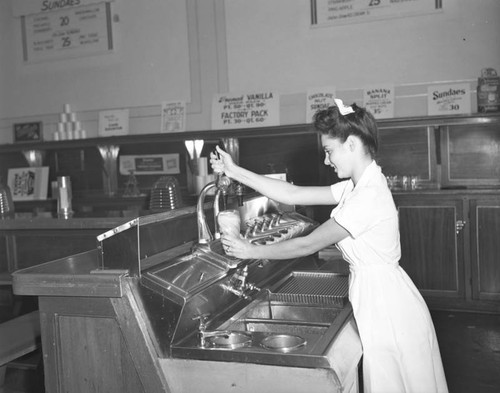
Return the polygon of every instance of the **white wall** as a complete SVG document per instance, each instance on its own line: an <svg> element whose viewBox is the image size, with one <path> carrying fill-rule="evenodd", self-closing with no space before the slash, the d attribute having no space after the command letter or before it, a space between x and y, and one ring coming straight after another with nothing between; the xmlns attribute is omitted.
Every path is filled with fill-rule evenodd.
<svg viewBox="0 0 500 393"><path fill-rule="evenodd" d="M255 89L274 89L283 93L305 92L309 87L324 86L335 86L339 95L362 103L362 90L364 86L377 83L395 83L397 98L395 111L397 116L426 115L426 85L448 81L471 82L474 90L482 67L494 67L500 73L500 0L444 0L442 12L412 17L389 19L345 25L311 28L309 2L304 0L226 0L227 50L230 89L237 91L245 91ZM286 113L298 122L306 120L304 111L291 110ZM295 108L299 103L305 105L305 97L302 93L288 103Z"/></svg>
<svg viewBox="0 0 500 393"><path fill-rule="evenodd" d="M281 93L281 123L303 123L306 88L324 85L335 85L338 95L349 101L362 101L362 88L369 84L390 82L396 85L396 116L426 115L426 86L435 83L452 81L469 82L474 91L481 68L494 66L500 73L500 0L448 0L443 2L443 11L435 14L311 29L309 0L150 0L145 1L117 0L112 3L113 14L119 19L113 23L116 50L110 54L24 65L21 59L20 21L12 16L11 2L19 0L0 0L0 144L12 141L12 122L43 120L45 138L50 140L64 102L71 104L90 136L97 135L98 110L127 107L131 108L131 133L153 133L159 131L161 101L184 99L188 101L188 129L210 129L211 96L219 92L271 89Z"/></svg>

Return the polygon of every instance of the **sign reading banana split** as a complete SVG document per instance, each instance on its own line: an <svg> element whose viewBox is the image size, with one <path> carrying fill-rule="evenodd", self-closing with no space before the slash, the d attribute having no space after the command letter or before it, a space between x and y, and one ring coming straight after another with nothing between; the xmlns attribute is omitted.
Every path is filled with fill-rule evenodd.
<svg viewBox="0 0 500 393"><path fill-rule="evenodd" d="M467 83L462 83L460 84L445 84L437 86L432 86L428 87L428 115L470 114L471 112L471 98L470 85Z"/></svg>
<svg viewBox="0 0 500 393"><path fill-rule="evenodd" d="M387 85L383 85L369 86L364 89L364 107L373 114L376 119L389 118L394 117L394 103L395 99L394 86L391 84Z"/></svg>
<svg viewBox="0 0 500 393"><path fill-rule="evenodd" d="M222 129L245 128L271 126L275 126L279 125L279 95L274 92L267 91L265 92L241 93L231 93L215 95L212 105L212 129Z"/></svg>

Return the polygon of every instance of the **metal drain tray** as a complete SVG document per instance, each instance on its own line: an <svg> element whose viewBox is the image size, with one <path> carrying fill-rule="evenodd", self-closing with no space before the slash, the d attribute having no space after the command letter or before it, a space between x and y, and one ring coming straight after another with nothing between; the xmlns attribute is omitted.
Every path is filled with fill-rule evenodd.
<svg viewBox="0 0 500 393"><path fill-rule="evenodd" d="M338 307L343 307L346 303L348 299L348 275L328 272L308 272L294 271L286 277L270 292L269 297L270 301L289 303L311 305L328 305Z"/></svg>

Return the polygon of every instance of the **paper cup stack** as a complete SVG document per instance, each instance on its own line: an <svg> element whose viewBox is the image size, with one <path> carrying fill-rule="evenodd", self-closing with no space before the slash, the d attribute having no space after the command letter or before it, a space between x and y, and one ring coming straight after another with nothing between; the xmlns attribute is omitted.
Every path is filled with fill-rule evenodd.
<svg viewBox="0 0 500 393"><path fill-rule="evenodd" d="M59 121L57 125L57 130L54 134L54 140L66 140L79 139L86 138L86 132L81 127L80 122L76 120L76 113L72 112L69 104L64 104L64 109L62 113L60 113Z"/></svg>

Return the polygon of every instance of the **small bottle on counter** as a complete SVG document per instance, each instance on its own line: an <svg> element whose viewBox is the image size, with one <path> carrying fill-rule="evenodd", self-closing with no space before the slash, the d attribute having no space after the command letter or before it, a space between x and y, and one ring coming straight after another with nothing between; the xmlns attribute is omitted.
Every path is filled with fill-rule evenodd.
<svg viewBox="0 0 500 393"><path fill-rule="evenodd" d="M72 203L72 198L71 181L69 176L59 176L57 180L58 191L57 196L57 210L58 218L67 219L71 218L73 216Z"/></svg>

